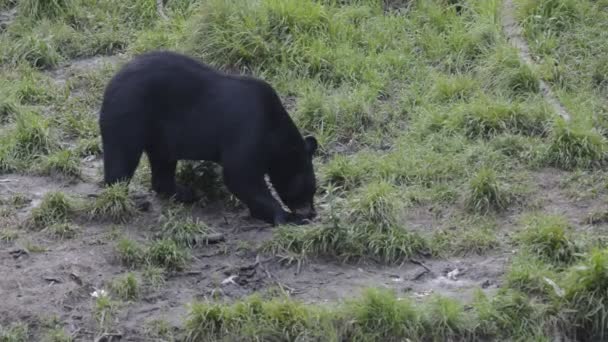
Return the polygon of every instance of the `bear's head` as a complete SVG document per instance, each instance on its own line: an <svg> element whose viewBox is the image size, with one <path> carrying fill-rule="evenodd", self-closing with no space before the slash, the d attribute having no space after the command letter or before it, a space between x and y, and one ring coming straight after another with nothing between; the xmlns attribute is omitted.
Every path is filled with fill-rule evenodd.
<svg viewBox="0 0 608 342"><path fill-rule="evenodd" d="M272 184L283 202L293 213L310 219L316 216L313 199L316 191L316 180L312 161L318 145L317 140L312 136L308 136L304 138L304 149L295 150L295 155L291 155L284 159L280 168L281 172L274 172L270 175Z"/></svg>

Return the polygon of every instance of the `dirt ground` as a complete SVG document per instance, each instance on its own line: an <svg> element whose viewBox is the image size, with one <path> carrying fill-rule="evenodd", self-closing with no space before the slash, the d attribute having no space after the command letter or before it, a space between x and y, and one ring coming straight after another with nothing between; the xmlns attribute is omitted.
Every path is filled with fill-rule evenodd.
<svg viewBox="0 0 608 342"><path fill-rule="evenodd" d="M391 288L405 296L420 298L436 293L468 301L476 288L491 295L501 285L501 277L513 252L506 244L482 256L473 255L459 258L415 260L391 267L371 263L351 264L311 260L299 266L295 263L288 265L281 258L255 254L255 247L271 237L273 228L250 218L246 211L230 211L217 204L211 204L206 207L193 209L192 214L226 236L226 242L194 248L192 261L185 270L169 274L164 285L158 290L147 289L139 301L125 304L118 312L115 328L126 341L145 341L146 323L160 318L178 327L184 322L188 303L213 296L230 300L270 289L281 288L293 297L308 303L330 303L355 297L366 287ZM66 330L79 340L91 340L95 331L95 321L92 315L94 299L91 295L96 289L107 289L108 281L128 270L117 261L112 238L113 225L83 221L80 225L81 231L75 239L61 241L50 238L44 233L21 232L26 237L0 245L0 299L0 322L30 322L35 326L45 316L55 315L68 325ZM574 202L559 182L566 175L555 170L545 170L534 175L540 188L538 198L532 199L544 213L561 213L580 229L592 229L583 223L589 212L600 208L605 198L583 199ZM25 194L30 202L19 210L13 222L22 221L47 191L59 190L80 198L98 192L97 179L74 183L43 177L5 175L0 181L2 198L17 193ZM131 239L142 240L148 239L164 204L150 192L145 195L152 205L133 222L119 226L118 230ZM450 223L450 215L431 215L422 206L408 213L408 221L421 230L432 230ZM511 234L520 213L517 208L500 218L498 236ZM45 247L43 252L27 252L27 243ZM91 170L101 166L98 159L85 162ZM449 277L448 272L458 269L459 275L454 278ZM222 281L236 275L231 283Z"/></svg>

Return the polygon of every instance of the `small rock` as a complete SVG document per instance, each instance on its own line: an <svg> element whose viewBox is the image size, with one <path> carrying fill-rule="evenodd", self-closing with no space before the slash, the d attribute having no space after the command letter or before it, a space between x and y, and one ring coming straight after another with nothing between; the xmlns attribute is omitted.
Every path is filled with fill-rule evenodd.
<svg viewBox="0 0 608 342"><path fill-rule="evenodd" d="M460 271L457 269L455 269L447 273L447 278L454 281L458 279L455 278L460 274Z"/></svg>
<svg viewBox="0 0 608 342"><path fill-rule="evenodd" d="M235 284L236 286L236 282L233 280L235 279L239 276L236 275L232 275L222 281L221 284L224 285L231 284Z"/></svg>

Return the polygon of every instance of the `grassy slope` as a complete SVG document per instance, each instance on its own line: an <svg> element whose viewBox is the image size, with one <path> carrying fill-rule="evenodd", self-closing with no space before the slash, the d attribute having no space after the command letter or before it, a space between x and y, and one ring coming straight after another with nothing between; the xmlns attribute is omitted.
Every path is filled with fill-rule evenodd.
<svg viewBox="0 0 608 342"><path fill-rule="evenodd" d="M95 116L102 88L114 69L110 67L78 75L58 88L44 71L70 59L122 52L128 56L157 47L184 51L221 68L253 73L271 82L280 91L301 130L318 136L323 151L318 161L322 221L311 228L281 227L265 247L267 252L288 253L297 258L326 257L350 261L365 257L391 264L420 254L444 257L470 248L480 253L507 246L498 236L500 218L508 211L529 212L519 223L524 230L510 241L519 249L501 292L492 300L481 296L467 311L461 303L438 297L421 304L395 298L393 294L373 291L352 302L329 308L303 305L288 299L246 299L232 305L196 303L183 329L189 340L270 337L293 341L297 336L322 336L329 340L421 339L430 340L490 338L539 339L553 331L581 338L587 334L605 334L601 323L606 319L608 252L588 244L562 217L536 212L526 199L540 191L531 180L540 167L553 166L575 174L592 172L605 163L606 142L598 128L603 129L605 56L595 60L603 44L587 44L588 36L601 40L602 1L569 1L556 25L565 32L555 37L553 23L526 27L535 51L546 61L539 71L524 65L500 33L500 1L470 0L461 16L445 1L418 1L406 11L385 13L378 1L284 0L239 1L235 0L169 0L169 21L158 20L154 1L26 0L19 3L18 16L0 38L0 96L0 116L4 123L0 147L0 168L4 171L78 177L80 157L100 152ZM99 218L106 216L118 220L135 212L121 187L108 191L93 204L76 205L60 195L49 195L27 223L38 230L51 225L58 234L69 234L69 212L84 210ZM206 228L195 222L172 223L170 217L165 225L168 236L143 250L126 240L118 247L124 262L148 262L154 267L178 268L186 262L188 246L180 243L185 237L202 235ZM447 218L463 228L425 232L409 229L403 213L416 207L449 208L453 215ZM538 92L538 74L548 78L575 117L573 125L560 122ZM122 297L134 296L136 286L127 276L115 285ZM522 17L535 18L533 8L552 1L526 1ZM586 18L584 26L569 25L570 14ZM101 312L112 305L101 300L95 306ZM3 330L2 334L20 334L17 328ZM10 1L0 1L0 7L11 7ZM546 49L552 43L560 49Z"/></svg>

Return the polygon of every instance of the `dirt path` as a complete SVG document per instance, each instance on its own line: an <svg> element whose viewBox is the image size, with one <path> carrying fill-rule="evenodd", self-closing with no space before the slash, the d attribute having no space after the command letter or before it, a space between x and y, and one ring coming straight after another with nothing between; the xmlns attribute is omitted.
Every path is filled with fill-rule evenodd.
<svg viewBox="0 0 608 342"><path fill-rule="evenodd" d="M529 46L522 35L522 30L516 21L515 14L516 7L513 0L504 0L501 17L503 29L507 40L517 48L519 52L520 58L532 67L535 63L530 52ZM561 116L565 121L570 121L571 117L567 110L555 95L548 84L540 78L540 88L545 98L557 114Z"/></svg>

